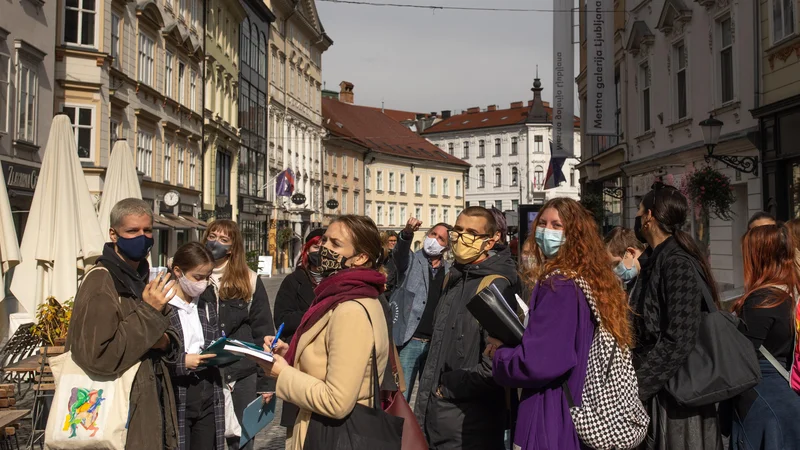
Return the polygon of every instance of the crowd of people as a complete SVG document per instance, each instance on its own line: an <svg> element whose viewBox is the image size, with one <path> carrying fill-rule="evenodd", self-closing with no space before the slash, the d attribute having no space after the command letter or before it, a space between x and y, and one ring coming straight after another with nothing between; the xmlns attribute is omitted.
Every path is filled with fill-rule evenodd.
<svg viewBox="0 0 800 450"><path fill-rule="evenodd" d="M543 204L518 252L501 212L471 205L452 223L425 224L413 217L399 233L381 233L369 217L345 215L306 235L296 270L283 280L271 310L265 286L247 266L241 232L234 221L212 221L201 240L178 248L166 272L149 281L148 253L152 244L153 215L145 201L124 199L111 211L109 239L96 269L87 273L76 296L67 344L76 363L88 373L114 377L141 362L131 390L126 449L155 448L186 450L239 449L237 432L245 407L260 396L266 403L276 396L284 402L280 424L287 428L286 449L430 449L524 450L608 448L742 450L800 449L800 408L797 340L797 296L800 289L800 218L783 224L763 212L752 217L742 241L744 294L729 305L723 304L707 257L685 230L690 209L686 198L675 188L657 183L640 201L633 230L619 227L602 237L592 214L576 201L560 197ZM760 372L752 383L702 401L687 401L682 393L718 381L680 376L708 337L704 323L719 310L732 311L731 326L753 344L751 355ZM521 342L510 345L490 335L466 303L492 285L522 320L524 315L514 298L520 296L529 309ZM274 354L272 363L247 357L224 365L208 364L214 356L199 354L220 336L261 345ZM619 380L608 384L611 369L630 367L630 393ZM398 402L413 405L400 430L392 418ZM597 444L600 429L606 442L634 442L626 446ZM411 249L419 230L426 230L417 251ZM391 408L384 393L401 391ZM409 444L411 435L421 434L426 444ZM738 360L730 359L724 369L736 372Z"/></svg>

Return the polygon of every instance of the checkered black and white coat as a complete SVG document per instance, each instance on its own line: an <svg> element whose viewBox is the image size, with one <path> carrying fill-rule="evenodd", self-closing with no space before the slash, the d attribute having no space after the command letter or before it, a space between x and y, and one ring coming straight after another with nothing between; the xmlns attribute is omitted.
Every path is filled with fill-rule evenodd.
<svg viewBox="0 0 800 450"><path fill-rule="evenodd" d="M585 383L580 406L575 406L567 385L563 385L578 436L583 443L597 450L628 449L636 447L645 437L649 423L649 417L638 395L638 385L630 349L620 347L613 336L603 325L596 306L596 301L591 289L584 279L577 277L573 279L583 292L591 309L593 318L597 325L590 349Z"/></svg>

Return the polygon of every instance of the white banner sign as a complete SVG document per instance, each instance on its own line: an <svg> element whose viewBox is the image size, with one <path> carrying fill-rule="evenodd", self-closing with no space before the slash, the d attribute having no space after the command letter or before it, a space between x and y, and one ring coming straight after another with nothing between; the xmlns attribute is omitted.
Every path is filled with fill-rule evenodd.
<svg viewBox="0 0 800 450"><path fill-rule="evenodd" d="M615 115L617 107L616 102L614 64L614 9L613 0L588 0L585 18L587 30L587 114L585 120L587 135L616 135Z"/></svg>
<svg viewBox="0 0 800 450"><path fill-rule="evenodd" d="M573 30L573 0L554 0L554 16L553 31L554 55L553 122L553 155L574 157L573 149L574 113L574 63Z"/></svg>

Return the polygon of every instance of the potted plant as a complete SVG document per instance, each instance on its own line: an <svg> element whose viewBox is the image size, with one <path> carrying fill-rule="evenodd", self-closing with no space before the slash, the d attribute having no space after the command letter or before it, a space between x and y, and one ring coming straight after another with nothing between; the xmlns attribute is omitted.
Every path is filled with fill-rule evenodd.
<svg viewBox="0 0 800 450"><path fill-rule="evenodd" d="M711 215L724 220L732 220L732 214L731 207L735 201L735 198L729 177L709 165L698 170L689 172L685 174L681 188L682 193L686 196L694 211L695 223L695 238L701 245L707 256L710 256L710 219Z"/></svg>
<svg viewBox="0 0 800 450"><path fill-rule="evenodd" d="M73 308L73 302L71 299L61 304L53 297L49 297L46 301L37 307L36 317L37 322L32 329L32 333L41 340L43 348L43 353L48 354L63 353L70 321Z"/></svg>

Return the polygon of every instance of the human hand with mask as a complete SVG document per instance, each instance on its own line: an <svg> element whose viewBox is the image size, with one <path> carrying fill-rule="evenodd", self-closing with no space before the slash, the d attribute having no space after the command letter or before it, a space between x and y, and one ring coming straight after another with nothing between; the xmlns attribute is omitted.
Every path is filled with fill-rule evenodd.
<svg viewBox="0 0 800 450"><path fill-rule="evenodd" d="M176 292L172 288L175 282L170 280L170 274L165 272L146 285L143 291L142 300L158 311L162 311L166 305L174 296Z"/></svg>

